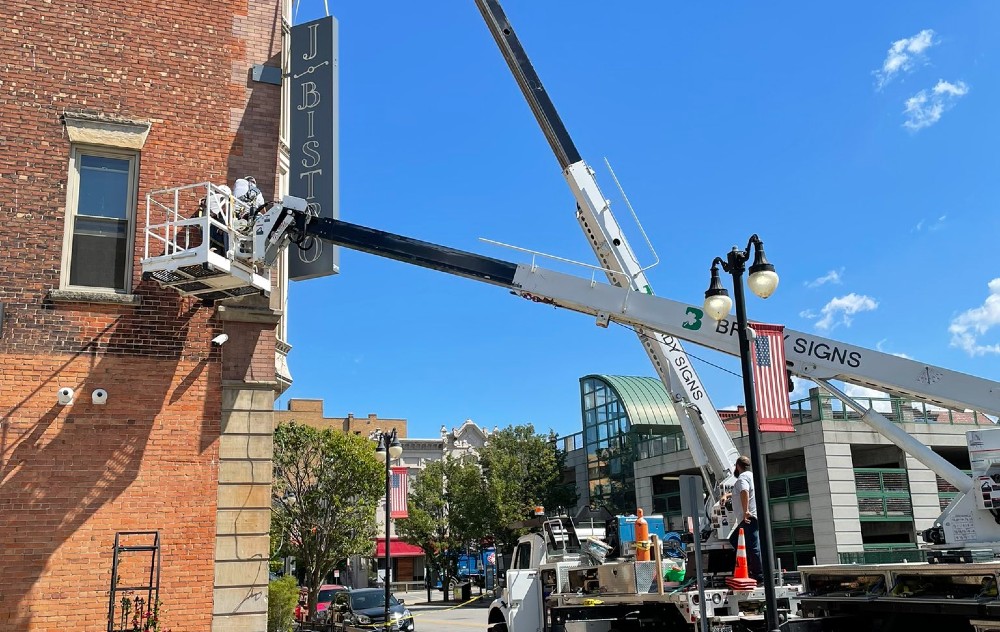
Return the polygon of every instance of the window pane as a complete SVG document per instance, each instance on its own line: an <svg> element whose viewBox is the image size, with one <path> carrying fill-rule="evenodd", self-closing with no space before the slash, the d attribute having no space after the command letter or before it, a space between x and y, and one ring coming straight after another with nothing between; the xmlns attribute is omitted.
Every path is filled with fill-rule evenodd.
<svg viewBox="0 0 1000 632"><path fill-rule="evenodd" d="M808 525L809 526L803 526L795 527L793 531L796 544L803 543L814 543L814 536L812 526Z"/></svg>
<svg viewBox="0 0 1000 632"><path fill-rule="evenodd" d="M112 158L88 155L81 155L80 160L78 215L113 218L123 220L127 218L129 183L129 161L125 159Z"/></svg>
<svg viewBox="0 0 1000 632"><path fill-rule="evenodd" d="M128 250L128 223L124 221L79 217L75 221L71 256L70 285L109 288L124 290L126 262L132 257Z"/></svg>

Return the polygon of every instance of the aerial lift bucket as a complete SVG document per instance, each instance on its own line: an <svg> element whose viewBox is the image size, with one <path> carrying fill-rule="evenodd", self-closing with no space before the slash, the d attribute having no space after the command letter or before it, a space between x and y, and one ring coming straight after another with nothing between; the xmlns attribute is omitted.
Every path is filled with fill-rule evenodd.
<svg viewBox="0 0 1000 632"><path fill-rule="evenodd" d="M234 198L228 189L206 182L150 192L147 196L146 219L144 234L143 278L154 280L162 286L171 288L186 296L194 296L207 301L271 292L270 270L256 269L247 260L246 253L252 241L240 201Z"/></svg>

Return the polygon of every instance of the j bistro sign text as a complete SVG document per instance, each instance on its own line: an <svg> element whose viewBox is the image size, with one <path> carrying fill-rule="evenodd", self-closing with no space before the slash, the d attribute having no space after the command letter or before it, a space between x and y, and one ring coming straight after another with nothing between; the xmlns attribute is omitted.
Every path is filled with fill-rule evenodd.
<svg viewBox="0 0 1000 632"><path fill-rule="evenodd" d="M320 217L335 218L339 216L338 96L337 23L333 16L292 27L291 32L291 55L289 73L291 99L290 116L290 159L289 194L307 199L310 212ZM291 279L303 279L330 274L337 271L337 250L327 245L300 257L293 252L289 258Z"/></svg>

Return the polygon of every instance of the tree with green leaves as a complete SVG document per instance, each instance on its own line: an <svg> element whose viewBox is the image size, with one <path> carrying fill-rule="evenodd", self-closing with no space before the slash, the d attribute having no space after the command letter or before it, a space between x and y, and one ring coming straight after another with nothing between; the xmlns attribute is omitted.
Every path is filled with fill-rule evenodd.
<svg viewBox="0 0 1000 632"><path fill-rule="evenodd" d="M372 442L363 437L329 429L319 429L299 424L279 424L274 433L272 512L273 530L281 533L282 546L305 568L305 583L309 590L309 614L314 616L320 587L327 576L341 561L354 554L372 554L376 532L376 509L384 493L384 464L377 459Z"/></svg>
<svg viewBox="0 0 1000 632"><path fill-rule="evenodd" d="M418 473L410 491L408 507L409 517L396 522L396 530L405 542L419 546L424 550L427 568L440 569L443 585L447 588L450 579L457 573L455 552L464 549L466 542L478 538L484 529L483 514L475 505L480 504L484 488L480 470L475 463L447 458L431 463Z"/></svg>
<svg viewBox="0 0 1000 632"><path fill-rule="evenodd" d="M523 531L510 529L511 523L524 520L535 506L543 506L552 509L575 506L578 496L574 486L563 485L563 471L565 463L565 454L557 449L556 444L550 436L537 434L532 424L508 427L490 435L488 443L480 451L479 455L484 485L483 495L478 503L483 512L484 532L493 535L498 545L509 551Z"/></svg>

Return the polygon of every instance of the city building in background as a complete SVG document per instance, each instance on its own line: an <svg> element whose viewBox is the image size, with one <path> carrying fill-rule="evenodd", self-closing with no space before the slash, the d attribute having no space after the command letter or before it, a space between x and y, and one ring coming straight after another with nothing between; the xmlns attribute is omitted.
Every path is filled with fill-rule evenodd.
<svg viewBox="0 0 1000 632"><path fill-rule="evenodd" d="M470 419L465 420L461 425L450 429L442 425L439 436L430 438L416 438L407 436L407 420L399 418L381 418L371 413L364 417L355 417L351 412L345 417L325 417L323 399L293 399L288 400L287 409L274 412L275 424L295 422L322 429L326 428L367 436L396 429L403 452L396 465L408 468L411 482L407 489L412 489L412 481L422 469L432 462L448 458L474 458L487 441L492 431L481 428ZM391 577L393 582L423 582L425 575L424 551L419 547L405 543L396 537L394 522L391 526L389 545L392 563ZM375 537L376 545L375 560L370 561L356 557L351 562L352 569L367 569L372 565L372 575L384 576L385 537ZM352 573L352 583L357 587L366 587L369 572ZM377 512L378 533L384 534L385 506L383 500Z"/></svg>
<svg viewBox="0 0 1000 632"><path fill-rule="evenodd" d="M835 399L813 388L806 399L792 403L794 433L763 433L761 445L766 459L774 548L783 568L791 570L802 564L918 559L919 533L930 526L957 491L928 468L886 440ZM582 431L556 440L558 447L567 453L565 481L575 483L580 494L577 515L604 507L613 514L642 508L646 512L664 515L671 529L682 528L679 474L700 475L662 384L654 378L593 375L580 378ZM994 425L982 414L947 410L924 403L887 397L859 398L964 471L970 469L965 433L979 425ZM718 412L741 452L748 450L743 407Z"/></svg>

